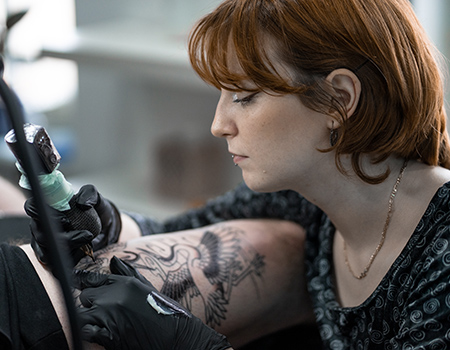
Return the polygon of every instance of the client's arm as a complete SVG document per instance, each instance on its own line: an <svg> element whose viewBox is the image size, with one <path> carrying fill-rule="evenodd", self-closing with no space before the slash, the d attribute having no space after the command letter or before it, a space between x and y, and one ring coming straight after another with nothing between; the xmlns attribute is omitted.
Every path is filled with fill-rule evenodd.
<svg viewBox="0 0 450 350"><path fill-rule="evenodd" d="M184 305L207 324L227 336L231 343L236 346L273 331L304 321L311 316L303 278L303 254L304 232L298 225L286 221L270 220L236 220L196 229L169 234L148 236L105 248L96 256L97 264L91 264L87 258L76 267L95 271L108 272L109 261L114 255L132 264L160 291Z"/></svg>
<svg viewBox="0 0 450 350"><path fill-rule="evenodd" d="M20 188L10 182L4 178L0 176L0 190L2 194L0 197L0 215L25 215L23 204L26 199Z"/></svg>
<svg viewBox="0 0 450 350"><path fill-rule="evenodd" d="M107 272L110 260L114 255L132 264L159 290L184 305L207 324L227 336L232 345L236 347L260 336L294 324L311 320L312 316L303 279L303 254L304 232L298 225L286 221L268 220L240 220L232 221L197 229L169 234L148 236L110 246L97 253L95 264L86 259L81 261L77 267L91 270ZM59 295L54 293L54 282L51 275L40 270L38 265L37 271L44 276L44 284L50 283L48 290L52 300L58 300ZM62 322L66 322L61 306L56 303ZM32 259L35 255L26 247Z"/></svg>

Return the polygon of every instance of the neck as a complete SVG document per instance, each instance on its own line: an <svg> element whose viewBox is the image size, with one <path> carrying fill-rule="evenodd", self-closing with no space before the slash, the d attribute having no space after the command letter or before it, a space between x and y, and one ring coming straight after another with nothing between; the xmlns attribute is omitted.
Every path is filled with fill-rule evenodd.
<svg viewBox="0 0 450 350"><path fill-rule="evenodd" d="M386 221L391 193L405 160L392 157L384 162L376 165L371 164L369 159L364 159L363 164L369 175L384 173L389 167L391 175L381 184L374 185L366 183L354 174L344 175L337 171L333 172L327 171L327 175L323 177L320 185L308 187L320 189L304 196L319 207L326 213L337 229L348 246L350 250L366 249L369 251L374 249L380 241L380 236ZM352 169L347 158L347 164L344 163L345 169ZM395 203L393 203L392 215L395 211ZM397 191L402 192L400 183ZM328 186L322 184L327 182Z"/></svg>

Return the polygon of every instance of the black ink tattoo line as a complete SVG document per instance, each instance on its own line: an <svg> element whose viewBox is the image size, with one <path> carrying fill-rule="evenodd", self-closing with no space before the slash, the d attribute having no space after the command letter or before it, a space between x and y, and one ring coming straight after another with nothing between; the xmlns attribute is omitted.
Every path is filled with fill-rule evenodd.
<svg viewBox="0 0 450 350"><path fill-rule="evenodd" d="M264 257L256 252L253 248L243 244L243 231L239 229L225 225L218 225L205 229L200 239L195 239L191 237L181 237L177 240L161 237L148 243L143 247L136 247L134 251L126 250L126 243L107 248L101 252L122 252L120 258L130 263L142 272L146 271L162 282L161 292L180 303L192 311L192 302L198 297L202 300L204 307L205 323L212 327L220 326L226 318L227 309L233 289L240 285L244 280L248 280L254 287L255 293L255 298L259 298L258 281L262 277L265 264ZM109 273L109 261L100 261L100 264L87 266L87 262L77 267L99 272Z"/></svg>
<svg viewBox="0 0 450 350"><path fill-rule="evenodd" d="M244 251L242 247L241 230L223 225L205 230L199 242L164 242L164 238L156 244L159 248L157 254L154 242L145 248L139 248L139 254L133 252L125 251L131 257L128 261L139 269L146 269L156 277L162 279L163 285L160 291L190 309L195 298L201 298L203 303L206 323L212 327L219 326L226 318L227 306L230 301L232 290L248 277L255 287L256 297L259 296L256 278L261 278L261 272L264 266L264 257L253 251ZM161 245L168 245L162 249ZM161 252L167 252L163 256Z"/></svg>

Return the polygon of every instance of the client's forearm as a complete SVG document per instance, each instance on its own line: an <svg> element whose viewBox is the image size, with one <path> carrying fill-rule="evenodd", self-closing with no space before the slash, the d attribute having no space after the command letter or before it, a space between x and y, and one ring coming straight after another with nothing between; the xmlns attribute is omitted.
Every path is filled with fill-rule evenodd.
<svg viewBox="0 0 450 350"><path fill-rule="evenodd" d="M311 314L302 276L303 272L303 254L304 232L298 225L289 222L274 220L238 220L188 231L159 235L147 236L110 246L96 254L96 262L92 263L89 259L82 260L77 268L104 272L108 272L109 261L114 255L134 265L160 291L183 304L207 324L227 336L234 346L238 346L259 336L309 319Z"/></svg>

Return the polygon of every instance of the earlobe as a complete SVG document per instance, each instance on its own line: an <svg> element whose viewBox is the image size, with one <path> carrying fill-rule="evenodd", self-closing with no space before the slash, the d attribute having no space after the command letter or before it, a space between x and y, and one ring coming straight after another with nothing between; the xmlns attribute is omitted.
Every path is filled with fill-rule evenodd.
<svg viewBox="0 0 450 350"><path fill-rule="evenodd" d="M360 97L361 91L361 84L359 78L351 71L347 69L343 68L339 68L330 73L326 79L330 84L333 90L335 97L341 104L344 108L346 113L346 117L350 117L355 111L358 105Z"/></svg>

